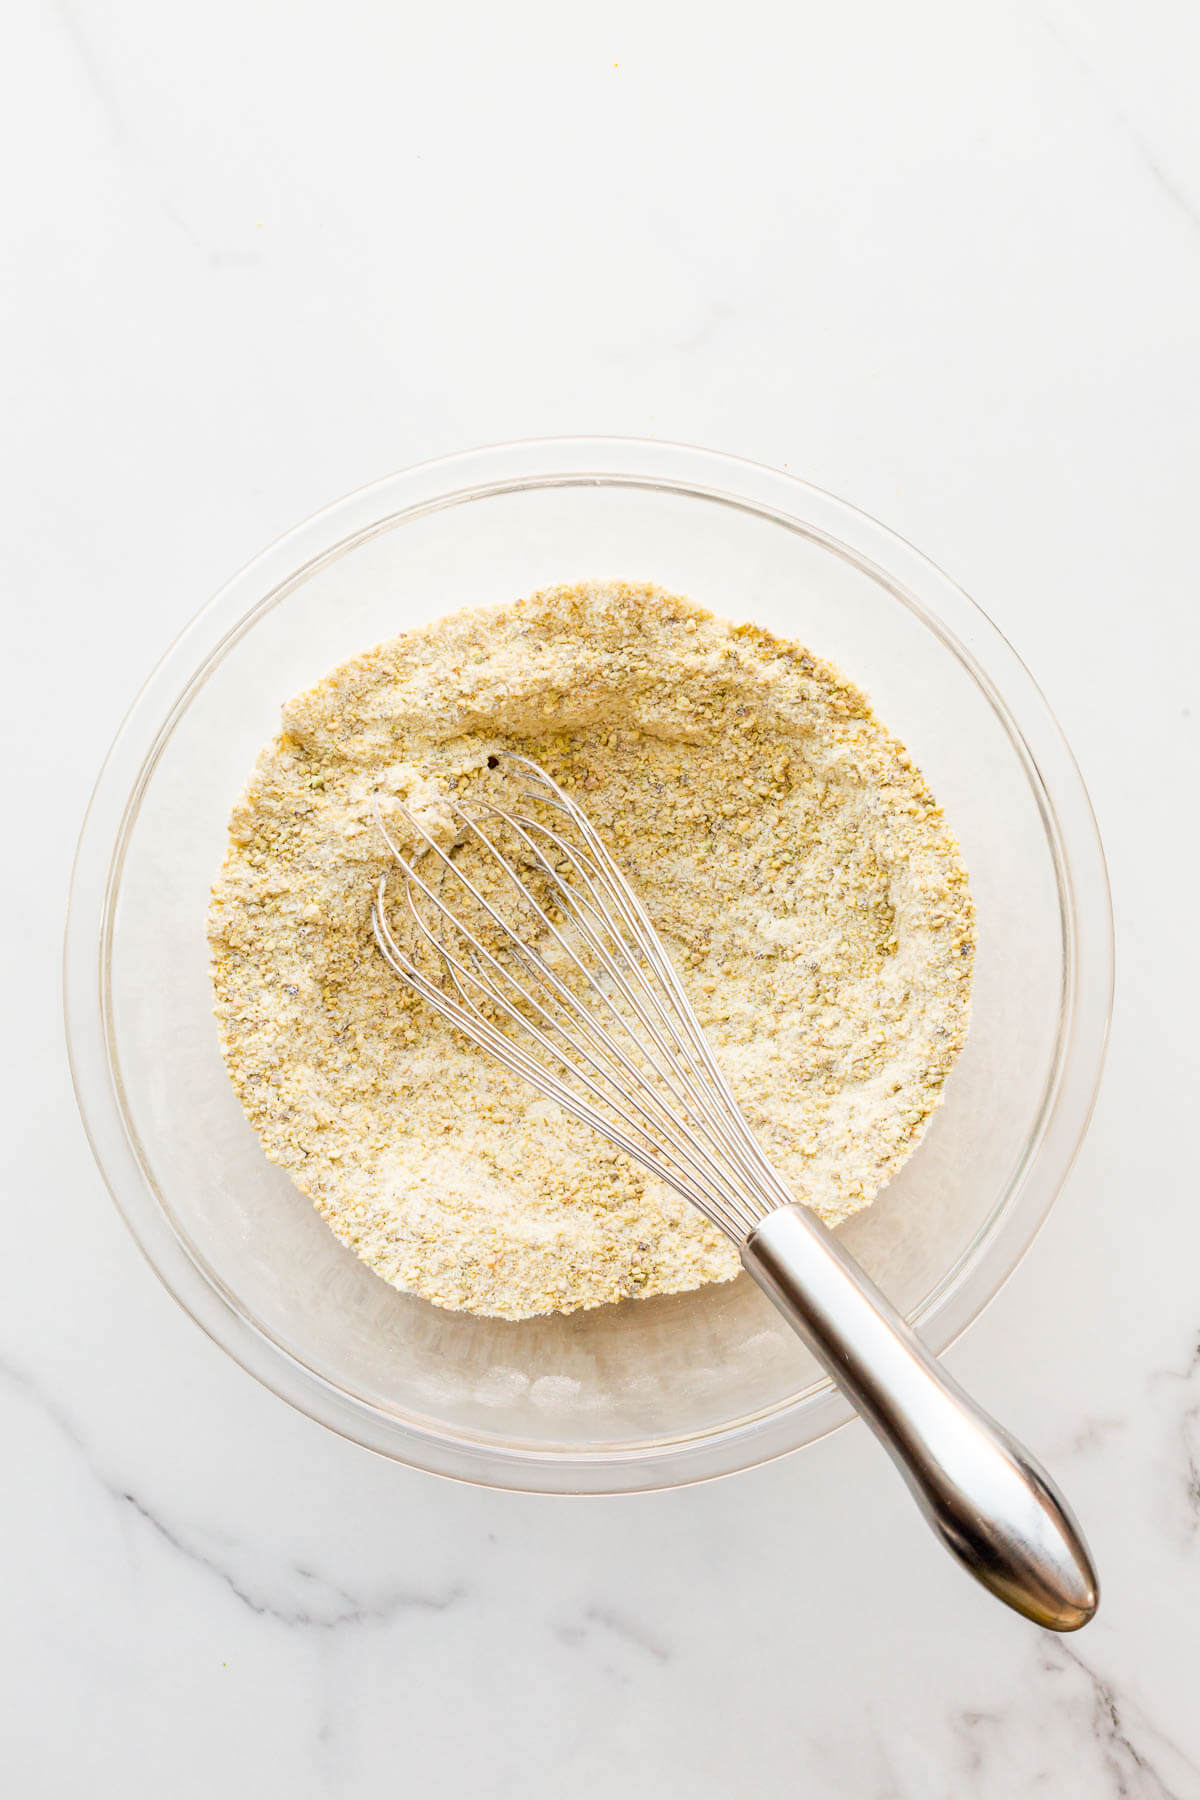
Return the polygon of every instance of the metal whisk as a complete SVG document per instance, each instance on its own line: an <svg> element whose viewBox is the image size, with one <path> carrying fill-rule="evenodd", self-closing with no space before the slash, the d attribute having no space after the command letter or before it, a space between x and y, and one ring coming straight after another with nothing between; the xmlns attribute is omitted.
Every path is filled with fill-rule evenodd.
<svg viewBox="0 0 1200 1800"><path fill-rule="evenodd" d="M408 854L377 807L377 823L403 875L407 920L403 943L389 922L389 875L381 877L372 916L377 945L393 970L439 1013L533 1088L599 1133L695 1206L738 1245L742 1262L889 1450L935 1531L982 1583L1019 1612L1052 1629L1076 1630L1096 1611L1098 1589L1088 1550L1067 1505L1039 1464L961 1390L829 1230L791 1196L752 1133L713 1055L677 974L641 902L585 814L536 763L507 753L503 761L527 783L512 811L489 805L471 813L448 801L458 837L447 850L406 809Z"/></svg>

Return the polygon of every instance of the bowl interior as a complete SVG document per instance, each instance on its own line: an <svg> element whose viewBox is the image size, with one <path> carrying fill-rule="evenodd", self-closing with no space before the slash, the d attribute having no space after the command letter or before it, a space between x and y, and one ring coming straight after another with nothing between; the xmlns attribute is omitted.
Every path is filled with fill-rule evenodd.
<svg viewBox="0 0 1200 1800"><path fill-rule="evenodd" d="M754 620L830 659L864 689L923 769L962 845L978 910L978 954L971 1035L925 1143L876 1204L844 1227L845 1240L903 1312L917 1315L964 1275L978 1241L1021 1177L1057 1075L1066 966L1063 906L1053 840L1024 747L955 642L880 570L836 542L766 509L671 484L591 478L477 491L404 511L347 537L262 598L194 668L143 772L113 874L105 993L108 1053L128 1135L174 1232L242 1319L379 1422L544 1460L639 1456L738 1428L825 1389L816 1366L746 1278L724 1287L517 1325L452 1314L393 1290L337 1242L303 1196L264 1157L225 1076L211 1016L204 923L207 894L223 852L228 811L286 698L374 642L453 608L505 601L552 582L588 577L650 579L732 618Z"/></svg>

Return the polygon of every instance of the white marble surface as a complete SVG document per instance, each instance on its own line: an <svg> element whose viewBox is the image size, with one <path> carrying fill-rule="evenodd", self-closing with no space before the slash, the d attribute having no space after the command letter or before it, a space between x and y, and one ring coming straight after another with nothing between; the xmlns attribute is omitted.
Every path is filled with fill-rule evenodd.
<svg viewBox="0 0 1200 1800"><path fill-rule="evenodd" d="M837 1800L1200 1797L1200 1222L1196 1178L1196 494L1200 485L1200 13L1184 0L797 4L571 6L219 0L187 9L131 0L28 0L8 16L2 65L4 496L7 1095L2 1162L0 1783L15 1798L239 1796L832 1796ZM235 565L325 500L398 466L490 439L596 430L697 441L791 468L874 511L952 570L1018 645L1052 697L1088 777L1112 858L1120 983L1109 1072L1088 1146L1033 1253L948 1361L1058 1471L1087 1523L1106 1584L1096 1624L1060 1641L1000 1611L941 1555L861 1427L757 1474L685 1493L581 1505L471 1491L384 1464L286 1410L214 1349L158 1287L113 1212L75 1119L55 1002L60 931L72 843L97 762L131 694L166 641Z"/></svg>

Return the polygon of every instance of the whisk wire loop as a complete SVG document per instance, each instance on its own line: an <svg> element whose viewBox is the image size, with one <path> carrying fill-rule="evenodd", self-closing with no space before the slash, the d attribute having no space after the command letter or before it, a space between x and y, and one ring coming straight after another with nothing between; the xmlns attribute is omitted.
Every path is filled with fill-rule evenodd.
<svg viewBox="0 0 1200 1800"><path fill-rule="evenodd" d="M390 966L436 1010L491 1053L495 1059L528 1082L537 1091L591 1127L717 1222L722 1200L695 1170L662 1151L634 1118L613 1104L583 1073L579 1077L582 1085L640 1135L634 1138L613 1123L608 1113L598 1110L554 1078L538 1060L516 1046L471 1003L458 1005L424 974L394 940L383 910L386 900L386 876L381 878L375 911L375 929L380 948ZM454 985L463 992L456 976Z"/></svg>
<svg viewBox="0 0 1200 1800"><path fill-rule="evenodd" d="M532 813L485 804L473 814L451 803L458 841L446 849L407 808L400 807L417 848L402 846L376 803L376 823L405 882L409 943L403 948L388 921L389 875L382 874L371 914L376 941L388 964L437 1012L543 1095L601 1134L700 1209L738 1243L743 1241L769 1209L788 1198L738 1110L670 961L641 903L585 815L539 766L517 755L504 756L531 784L518 799L560 814L557 829ZM468 843L483 854L477 876L464 862ZM542 881L547 904L532 890L530 879ZM463 914L477 908L478 929Z"/></svg>
<svg viewBox="0 0 1200 1800"><path fill-rule="evenodd" d="M515 937L508 922L421 827L413 822L418 835L461 880L500 927L528 973L543 980L591 1042L591 1050L569 1031L528 986L487 949L403 855L382 824L391 849L409 877L407 895L410 914L422 938L438 952L459 995L474 1017L480 1016L478 1006L462 985L466 979L514 1023L525 1028L543 1050L582 1080L593 1096L612 1106L627 1124L638 1128L621 1102L626 1096L611 1066L614 1062L627 1081L633 1083L657 1133L650 1141L666 1140L681 1158L693 1181L705 1188L725 1188L724 1200L737 1208L740 1198L717 1171L707 1171L688 1156L687 1141L654 1086L618 1043L604 1033L591 1014L533 946ZM629 1029L608 996L596 986L590 971L522 883L515 868L473 818L453 808L461 823L478 837L543 924L550 931L620 1026ZM450 922L471 947L472 960L483 958L494 973L490 976L466 964L449 950L442 935L435 937L415 902L414 886L432 902L444 924ZM513 990L549 1031L557 1033L614 1092L604 1095L517 1006L497 983L497 978ZM510 822L510 816L492 808L496 816Z"/></svg>

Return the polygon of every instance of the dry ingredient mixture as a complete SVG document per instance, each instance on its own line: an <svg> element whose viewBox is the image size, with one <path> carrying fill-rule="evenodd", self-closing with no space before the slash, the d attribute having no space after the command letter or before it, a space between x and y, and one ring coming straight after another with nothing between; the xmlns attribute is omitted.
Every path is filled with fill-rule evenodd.
<svg viewBox="0 0 1200 1800"><path fill-rule="evenodd" d="M716 619L687 600L646 585L591 583L545 590L515 605L462 612L402 635L346 664L290 703L232 816L228 852L212 898L209 927L220 1043L237 1093L270 1158L286 1169L340 1237L388 1281L445 1307L516 1320L731 1279L741 1268L735 1247L686 1203L458 1036L389 970L372 942L370 900L389 858L373 821L373 800L400 799L441 842L455 838L446 803L512 796L511 776L488 760L501 747L532 756L579 799L644 898L748 1118L793 1191L831 1224L866 1206L916 1148L966 1034L973 955L973 909L958 848L920 774L854 686L799 645Z"/></svg>

